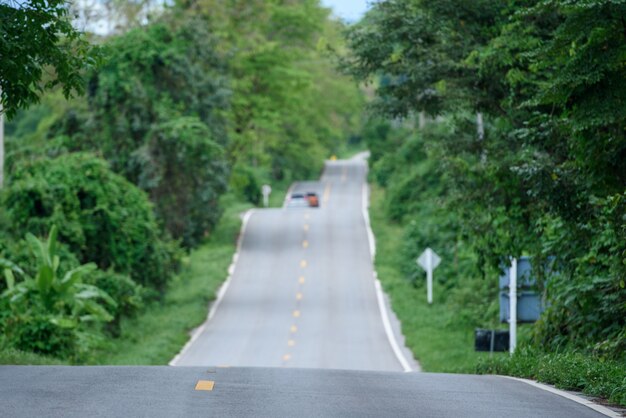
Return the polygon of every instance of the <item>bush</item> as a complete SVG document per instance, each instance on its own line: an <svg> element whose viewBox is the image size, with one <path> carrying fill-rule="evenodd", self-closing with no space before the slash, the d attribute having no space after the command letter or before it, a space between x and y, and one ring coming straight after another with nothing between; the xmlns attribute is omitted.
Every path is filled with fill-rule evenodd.
<svg viewBox="0 0 626 418"><path fill-rule="evenodd" d="M46 242L40 241L31 234L27 234L26 239L34 256L37 273L31 277L11 261L0 260L7 286L0 299L2 305L0 326L10 345L19 350L63 357L73 357L84 345L80 342L90 335L86 324L110 321L112 318L106 307L116 307L116 304L107 293L95 286L83 283L82 278L92 273L97 267L92 263L79 266L62 275L59 271L60 260L56 250L57 228L53 227Z"/></svg>
<svg viewBox="0 0 626 418"><path fill-rule="evenodd" d="M230 188L236 193L241 196L247 201L255 205L259 205L261 201L262 195L261 188L257 176L253 170L245 166L239 164L234 167L230 179Z"/></svg>
<svg viewBox="0 0 626 418"><path fill-rule="evenodd" d="M160 238L161 234L146 195L123 178L111 172L105 161L88 154L78 153L63 155L54 159L43 159L18 168L6 193L5 202L11 230L16 237L27 231L37 235L43 235L51 224L58 225L60 236L81 263L94 262L103 270L111 268L118 272L130 275L133 280L156 289L163 289L168 279L177 266L176 245Z"/></svg>
<svg viewBox="0 0 626 418"><path fill-rule="evenodd" d="M122 317L130 317L137 313L143 306L143 299L145 291L142 287L136 283L127 275L115 273L113 270L105 271L97 270L85 281L101 289L109 295L117 304L117 306L109 308L109 312L113 317L111 321L106 323L105 328L110 335L117 337L120 335L120 325Z"/></svg>
<svg viewBox="0 0 626 418"><path fill-rule="evenodd" d="M138 186L147 191L155 205L157 214L173 237L182 240L183 244L189 247L195 246L213 228L220 216L219 197L227 188L228 168L222 147L212 140L211 132L205 124L195 117L181 117L158 125L151 131L146 143L133 154L133 161L137 164Z"/></svg>

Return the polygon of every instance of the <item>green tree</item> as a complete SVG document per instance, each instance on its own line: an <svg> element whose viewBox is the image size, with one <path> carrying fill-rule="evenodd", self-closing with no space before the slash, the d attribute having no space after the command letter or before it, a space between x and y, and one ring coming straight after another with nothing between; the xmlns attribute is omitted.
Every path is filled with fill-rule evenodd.
<svg viewBox="0 0 626 418"><path fill-rule="evenodd" d="M83 71L96 65L97 50L86 41L82 34L72 27L67 4L64 0L43 1L29 1L23 2L11 1L0 3L0 99L2 107L10 119L17 111L37 102L41 93L60 84L67 98L75 91L79 93L84 91Z"/></svg>

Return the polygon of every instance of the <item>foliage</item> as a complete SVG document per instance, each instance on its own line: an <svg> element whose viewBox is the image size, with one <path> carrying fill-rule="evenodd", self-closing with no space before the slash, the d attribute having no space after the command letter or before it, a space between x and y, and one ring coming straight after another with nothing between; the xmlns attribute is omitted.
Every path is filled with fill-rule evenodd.
<svg viewBox="0 0 626 418"><path fill-rule="evenodd" d="M6 191L5 203L12 233L16 235L25 230L42 236L50 224L58 225L60 236L81 263L94 262L101 269L113 268L117 272L129 274L136 282L153 288L162 290L176 266L177 251L174 244L162 239L148 200L145 194L119 176L111 172L105 162L90 155L81 153L64 155L52 160L44 159L25 165L15 173L12 183Z"/></svg>
<svg viewBox="0 0 626 418"><path fill-rule="evenodd" d="M75 355L79 348L79 340L85 331L84 323L109 321L113 318L104 306L109 305L115 307L116 303L108 294L97 287L82 282L83 277L92 273L97 267L92 263L79 266L69 271L62 278L59 274L60 259L56 252L57 227L53 226L46 242L41 241L31 234L27 234L26 239L37 263L37 272L34 277L26 276L20 268L4 260L4 274L7 284L7 289L1 296L1 303L8 305L10 311L2 314L2 330L10 344L20 350L26 350L49 355L66 356ZM24 275L24 279L16 282L15 274Z"/></svg>
<svg viewBox="0 0 626 418"><path fill-rule="evenodd" d="M436 244L451 258L446 242L456 242L469 258L476 260L483 273L493 277L499 265L511 256L532 255L539 266L546 257L555 257L558 274L549 279L536 272L546 288L549 309L535 328L536 343L552 349L565 346L591 348L601 355L616 358L624 352L626 305L626 254L624 197L626 142L626 115L620 111L626 97L624 57L625 50L624 19L626 4L599 0L576 2L561 0L517 2L513 1L468 2L457 0L431 1L391 0L375 3L364 20L348 30L347 38L351 51L344 60L346 70L361 80L375 82L377 110L388 117L405 116L410 125L421 111L433 117L420 125L425 154L405 154L411 143L411 135L404 135L406 147L385 127L377 134L393 139L389 146L380 145L372 154L374 175L390 188L389 216L408 222L413 219L421 225L408 227L407 241ZM474 275L468 263L457 272L457 285L463 287L461 277ZM407 250L407 262L414 254Z"/></svg>
<svg viewBox="0 0 626 418"><path fill-rule="evenodd" d="M0 68L0 95L2 107L10 118L14 116L18 109L25 108L38 101L41 92L62 84L65 97L69 97L73 91L80 93L84 91L83 71L96 65L99 56L98 49L90 45L81 34L72 27L65 0L37 1L30 0L23 2L10 0L0 4Z"/></svg>
<svg viewBox="0 0 626 418"><path fill-rule="evenodd" d="M222 205L226 208L212 235L199 247L191 251L179 274L168 284L168 291L164 299L157 303L146 303L144 309L133 317L124 317L120 322L120 334L118 338L102 341L89 360L90 364L145 365L167 365L189 339L189 332L206 320L208 303L215 298L216 293L227 276L227 270L236 249L236 242L241 226L241 213L251 208L250 204L242 201L230 192L222 196Z"/></svg>
<svg viewBox="0 0 626 418"><path fill-rule="evenodd" d="M503 374L526 378L535 379L546 383L553 384L562 389L571 390L579 390L589 395L604 398L626 407L626 363L617 361L611 361L577 352L564 352L548 353L529 346L522 346L512 357L498 356L481 359L476 367L475 372L481 374Z"/></svg>
<svg viewBox="0 0 626 418"><path fill-rule="evenodd" d="M327 50L341 48L343 42L340 35L341 23L329 20L328 13L316 0L289 2L280 0L264 1L237 0L227 3L217 0L201 0L197 2L180 2L187 13L203 17L219 37L221 47L230 52L229 71L233 91L228 119L230 123L229 154L235 163L269 171L273 180L303 179L318 174L322 161L340 148L339 144L358 131L362 98L357 86L347 78L338 75Z"/></svg>
<svg viewBox="0 0 626 418"><path fill-rule="evenodd" d="M116 337L120 336L121 328L121 322L123 318L131 318L141 311L144 306L144 296L146 292L144 288L136 283L127 275L116 273L112 270L104 271L100 270L96 270L84 280L86 283L94 285L108 294L117 304L107 309L113 318L105 324L105 329L109 335Z"/></svg>
<svg viewBox="0 0 626 418"><path fill-rule="evenodd" d="M132 155L140 173L138 180L138 186L147 191L155 206L157 216L162 219L167 230L177 239L181 239L185 245L190 247L197 245L204 236L209 233L221 215L219 204L219 197L226 189L228 170L223 148L212 140L210 130L197 118L188 117L175 119L155 126L149 134L146 143Z"/></svg>

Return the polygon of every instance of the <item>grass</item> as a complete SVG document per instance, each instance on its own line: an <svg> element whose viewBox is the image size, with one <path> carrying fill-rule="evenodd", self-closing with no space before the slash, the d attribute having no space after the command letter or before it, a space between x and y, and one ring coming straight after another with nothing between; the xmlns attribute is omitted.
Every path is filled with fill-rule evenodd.
<svg viewBox="0 0 626 418"><path fill-rule="evenodd" d="M136 317L124 320L120 338L110 340L97 351L89 362L95 364L126 365L163 365L168 363L182 348L189 338L190 331L203 323L206 319L210 302L215 299L216 292L227 277L227 271L236 248L236 242L241 226L241 214L254 207L229 193L222 198L221 204L225 211L214 232L203 245L193 251L185 262L183 272L170 283L167 293L163 301L149 306ZM288 181L272 184L269 207L282 207L285 192L289 186Z"/></svg>
<svg viewBox="0 0 626 418"><path fill-rule="evenodd" d="M124 320L120 338L108 340L89 362L95 364L126 365L163 365L168 363L180 350L188 340L190 331L201 324L206 318L210 301L214 299L216 292L227 276L227 271L236 248L236 240L240 230L241 214L251 208L250 204L240 202L231 195L226 195L222 202L225 212L214 232L204 245L193 251L185 262L184 270L170 284L164 301L150 305L136 317Z"/></svg>
<svg viewBox="0 0 626 418"><path fill-rule="evenodd" d="M31 352L27 352L8 347L4 347L0 349L0 364L5 365L63 365L68 363L58 359L37 354Z"/></svg>
<svg viewBox="0 0 626 418"><path fill-rule="evenodd" d="M623 362L599 358L588 354L577 352L545 353L527 346L521 346L512 357L507 356L498 358L485 359L477 365L476 372L486 374L501 374L538 380L545 383L552 384L561 389L581 391L591 396L600 397L622 406L626 406L626 366Z"/></svg>
<svg viewBox="0 0 626 418"><path fill-rule="evenodd" d="M402 242L398 237L402 237L403 229L401 225L392 223L386 219L383 210L384 190L372 184L370 215L373 231L376 237L377 250L375 264L378 275L383 287L390 297L393 309L401 322L407 345L412 351L424 370L431 372L462 372L473 370L478 359L488 354L474 352L473 328L455 321L456 312L443 302L441 296L436 293L432 306L427 303L424 287L416 287L406 279L398 267L400 263L399 258Z"/></svg>
<svg viewBox="0 0 626 418"><path fill-rule="evenodd" d="M416 287L397 269L402 242L403 226L386 220L383 209L385 191L379 187L372 185L370 214L373 231L376 237L377 251L375 263L379 278L385 290L389 294L393 309L401 322L407 345L426 372L450 372L506 375L527 378L554 385L560 389L581 391L589 395L603 398L626 407L626 366L624 362L599 358L587 353L567 351L556 353L545 353L529 346L531 325L518 326L518 349L512 357L507 353L479 353L474 351L473 327L457 319L456 308L436 293L433 305L427 305L424 287Z"/></svg>

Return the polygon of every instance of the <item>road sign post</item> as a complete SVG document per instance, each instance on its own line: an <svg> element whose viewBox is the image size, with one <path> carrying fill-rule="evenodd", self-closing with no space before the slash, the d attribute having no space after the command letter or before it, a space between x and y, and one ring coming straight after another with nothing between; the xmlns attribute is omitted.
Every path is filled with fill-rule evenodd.
<svg viewBox="0 0 626 418"><path fill-rule="evenodd" d="M269 194L270 196L272 190L270 185L264 184L262 187L262 191L264 207L268 207L269 203Z"/></svg>
<svg viewBox="0 0 626 418"><path fill-rule="evenodd" d="M510 337L509 346L510 354L514 353L516 346L517 311L517 259L514 257L511 261L511 266L509 272L509 313L509 339Z"/></svg>
<svg viewBox="0 0 626 418"><path fill-rule="evenodd" d="M441 259L431 248L427 248L419 257L416 261L418 265L422 267L426 271L427 275L427 300L429 304L432 304L433 294L433 272L436 267L440 264Z"/></svg>

